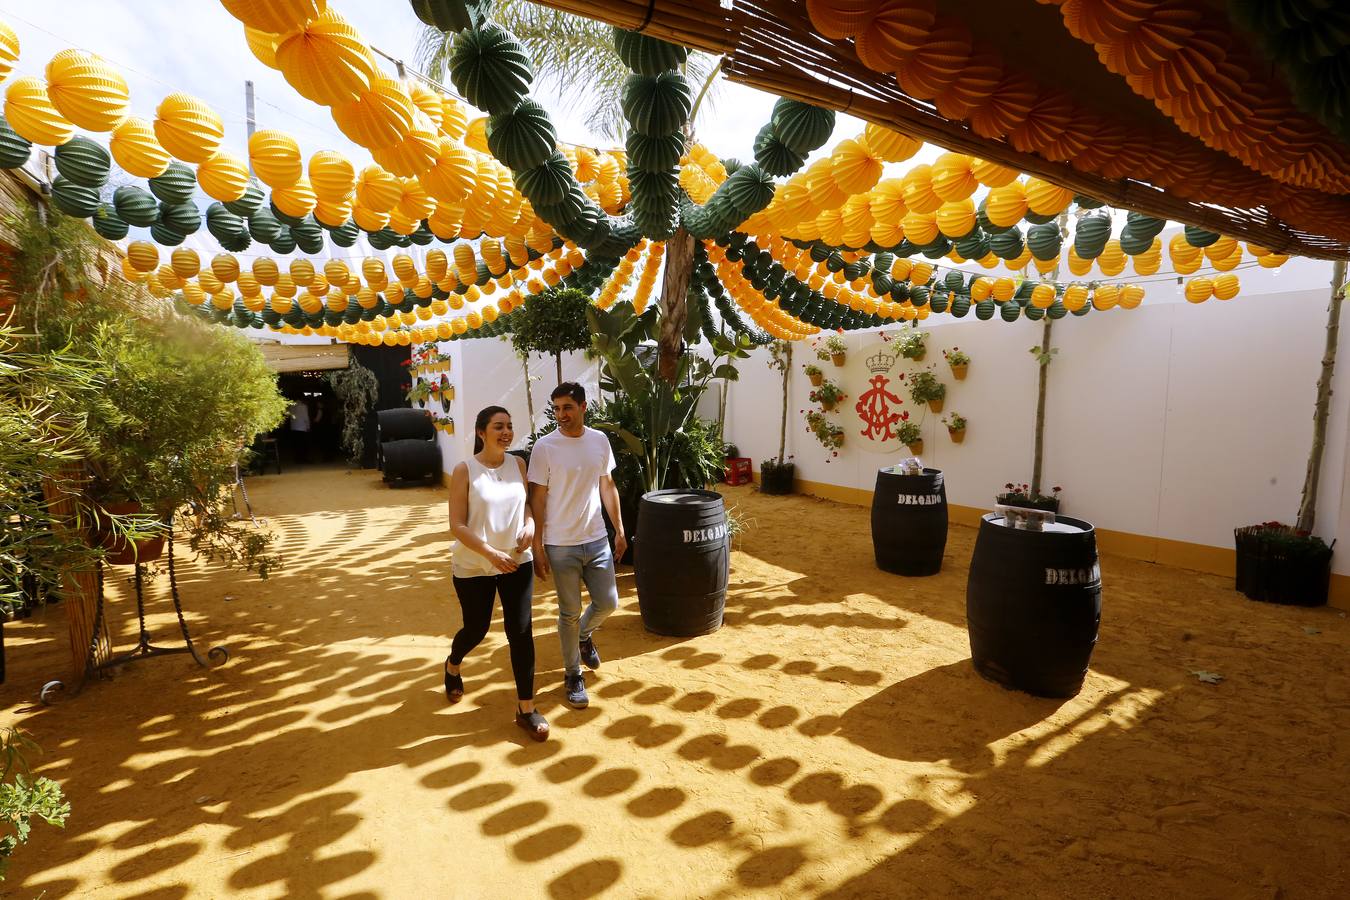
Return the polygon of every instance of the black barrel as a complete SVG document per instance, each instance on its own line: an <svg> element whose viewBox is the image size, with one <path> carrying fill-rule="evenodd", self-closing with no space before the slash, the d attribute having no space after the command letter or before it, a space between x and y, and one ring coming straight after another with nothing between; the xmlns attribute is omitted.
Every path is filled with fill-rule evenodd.
<svg viewBox="0 0 1350 900"><path fill-rule="evenodd" d="M871 512L871 527L876 565L883 571L905 576L928 576L937 574L941 569L948 531L948 510L943 472L928 467L919 475L903 475L891 468L883 468L878 471Z"/></svg>
<svg viewBox="0 0 1350 900"><path fill-rule="evenodd" d="M716 631L722 624L729 574L729 540L724 502L718 493L703 490L681 489L649 492L642 497L638 515L635 578L641 616L646 629L657 634L672 636L696 636Z"/></svg>
<svg viewBox="0 0 1350 900"><path fill-rule="evenodd" d="M441 480L442 460L440 451L436 442L426 440L406 439L384 442L381 447L384 477L384 481L413 480Z"/></svg>
<svg viewBox="0 0 1350 900"><path fill-rule="evenodd" d="M408 439L431 440L435 438L435 429L429 413L423 409L397 408L378 411L377 415L379 430L379 442L384 443Z"/></svg>
<svg viewBox="0 0 1350 900"><path fill-rule="evenodd" d="M972 558L967 590L967 624L974 668L983 676L1001 684L1039 696L1062 698L1074 696L1081 688L1097 638L1101 612L1101 585L1095 531L1089 522L1060 516L1042 532L1018 530L1003 525L1002 517L991 513L983 516Z"/></svg>

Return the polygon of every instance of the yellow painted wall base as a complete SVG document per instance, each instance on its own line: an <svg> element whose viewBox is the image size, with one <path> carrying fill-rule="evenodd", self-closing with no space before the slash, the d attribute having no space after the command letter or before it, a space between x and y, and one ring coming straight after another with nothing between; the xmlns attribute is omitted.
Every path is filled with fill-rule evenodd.
<svg viewBox="0 0 1350 900"><path fill-rule="evenodd" d="M1101 552L1164 565L1232 577L1236 566L1234 549L1102 529L1097 529L1098 548ZM862 506L871 506L872 491L798 479L793 483L797 492L825 499ZM1350 576L1332 574L1329 595L1329 605L1342 609L1350 609ZM949 504L949 522L977 528L981 517L989 510ZM760 482L760 476L758 470L752 474L756 484Z"/></svg>

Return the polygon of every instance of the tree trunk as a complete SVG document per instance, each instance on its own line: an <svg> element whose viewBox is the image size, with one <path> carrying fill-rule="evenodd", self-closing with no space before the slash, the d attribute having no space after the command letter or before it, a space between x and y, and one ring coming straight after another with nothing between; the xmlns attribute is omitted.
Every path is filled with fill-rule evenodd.
<svg viewBox="0 0 1350 900"><path fill-rule="evenodd" d="M111 647L106 622L97 623L98 582L96 570L65 568L61 574L62 597L67 619L72 671L77 682L82 683L89 674L88 667L111 657ZM63 467L60 479L43 479L42 488L51 513L53 531L68 539L83 540L88 523L80 514L81 497L79 493L88 481L81 464L69 464Z"/></svg>
<svg viewBox="0 0 1350 900"><path fill-rule="evenodd" d="M536 427L532 393L532 384L529 369L529 352L524 352L521 356L523 367L530 432L533 433Z"/></svg>
<svg viewBox="0 0 1350 900"><path fill-rule="evenodd" d="M563 374L561 354L560 352L555 354L556 373L557 383L560 384L563 382Z"/></svg>
<svg viewBox="0 0 1350 900"><path fill-rule="evenodd" d="M792 341L786 342L783 375L783 400L780 430L780 445L777 462L780 466L784 463L786 436L786 427L788 415L789 397L789 381L791 370Z"/></svg>
<svg viewBox="0 0 1350 900"><path fill-rule="evenodd" d="M1317 395L1314 413L1314 430L1296 528L1310 533L1315 526L1316 504L1320 473L1325 444L1331 394L1331 386L1337 350L1341 304L1344 297L1347 264L1343 259L1334 263L1332 279L1332 293L1326 330L1326 340L1321 371L1317 385Z"/></svg>
<svg viewBox="0 0 1350 900"><path fill-rule="evenodd" d="M679 361L683 345L683 333L687 317L687 291L692 269L694 250L694 238L682 226L666 244L665 267L660 304L659 361L658 368L660 377L673 386L678 379Z"/></svg>
<svg viewBox="0 0 1350 900"><path fill-rule="evenodd" d="M1042 471L1046 397L1051 335L1053 320L1047 316L1044 322L1043 338L1041 348L1041 356L1039 360L1038 394L1035 427L1033 469L1030 489L1033 497L1040 494Z"/></svg>

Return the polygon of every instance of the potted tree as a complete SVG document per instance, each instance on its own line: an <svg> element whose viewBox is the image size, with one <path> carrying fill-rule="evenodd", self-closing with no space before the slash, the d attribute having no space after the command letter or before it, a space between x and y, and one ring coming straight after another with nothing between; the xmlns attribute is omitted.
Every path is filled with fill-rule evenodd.
<svg viewBox="0 0 1350 900"><path fill-rule="evenodd" d="M1252 600L1286 605L1311 606L1325 605L1328 599L1331 560L1335 541L1330 546L1320 538L1304 530L1275 521L1235 529L1236 561L1236 589Z"/></svg>
<svg viewBox="0 0 1350 900"><path fill-rule="evenodd" d="M954 347L949 350L945 350L943 354L953 373L953 377L957 380L965 380L968 370L970 362L970 357L958 348Z"/></svg>
<svg viewBox="0 0 1350 900"><path fill-rule="evenodd" d="M921 456L924 449L924 442L920 426L916 423L905 419L898 425L897 436L901 443L905 444L912 456Z"/></svg>
<svg viewBox="0 0 1350 900"><path fill-rule="evenodd" d="M942 421L948 430L949 436L953 443L962 443L966 434L967 424L967 419L954 412L948 417L944 417Z"/></svg>
<svg viewBox="0 0 1350 900"><path fill-rule="evenodd" d="M792 493L796 467L791 456L785 456L789 394L789 379L791 366L792 342L779 340L770 344L770 367L780 373L782 386L779 452L776 458L762 461L760 487L762 493L778 495ZM821 370L813 365L807 365L806 370L809 377L814 369L813 385L820 385Z"/></svg>
<svg viewBox="0 0 1350 900"><path fill-rule="evenodd" d="M837 384L826 379L819 388L810 392L809 399L820 404L823 409L828 412L833 410L837 404L847 396Z"/></svg>
<svg viewBox="0 0 1350 900"><path fill-rule="evenodd" d="M939 382L933 372L924 370L913 374L909 378L909 392L912 400L917 404L927 403L931 411L936 414L942 412L946 390L945 384Z"/></svg>
<svg viewBox="0 0 1350 900"><path fill-rule="evenodd" d="M554 355L557 383L562 381L562 353L585 350L591 346L591 332L588 327L587 312L591 306L589 297L581 291L570 288L550 288L526 298L526 303L512 313L512 343L519 354L535 352Z"/></svg>
<svg viewBox="0 0 1350 900"><path fill-rule="evenodd" d="M817 366L813 364L809 364L804 367L804 371L808 378L810 383L814 387L818 387L822 384L823 378L823 371Z"/></svg>

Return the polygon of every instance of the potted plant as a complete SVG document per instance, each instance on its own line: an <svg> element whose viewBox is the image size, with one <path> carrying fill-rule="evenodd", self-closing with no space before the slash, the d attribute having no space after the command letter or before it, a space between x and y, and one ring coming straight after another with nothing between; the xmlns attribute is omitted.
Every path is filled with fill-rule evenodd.
<svg viewBox="0 0 1350 900"><path fill-rule="evenodd" d="M847 345L842 335L832 334L825 340L823 346L817 348L816 352L817 358L822 361L831 360L835 366L840 367L845 366Z"/></svg>
<svg viewBox="0 0 1350 900"><path fill-rule="evenodd" d="M813 364L809 364L804 367L804 371L808 378L810 383L814 387L818 387L822 384L823 378L823 371L817 366Z"/></svg>
<svg viewBox="0 0 1350 900"><path fill-rule="evenodd" d="M902 357L917 362L923 361L926 355L927 332L920 330L917 325L901 329L899 335L895 338L896 348Z"/></svg>
<svg viewBox="0 0 1350 900"><path fill-rule="evenodd" d="M912 456L921 456L924 449L924 442L920 426L916 423L905 419L898 425L897 436L901 443L905 444Z"/></svg>
<svg viewBox="0 0 1350 900"><path fill-rule="evenodd" d="M967 419L954 412L949 417L945 417L941 420L947 428L951 439L953 443L962 443L964 439L967 427Z"/></svg>
<svg viewBox="0 0 1350 900"><path fill-rule="evenodd" d="M1060 495L1063 489L1058 486L1053 487L1051 495L1044 495L1032 490L1028 484L1006 483L1004 491L996 495L996 503L1000 505L1038 509L1058 513L1061 500Z"/></svg>
<svg viewBox="0 0 1350 900"><path fill-rule="evenodd" d="M843 446L845 434L843 429L829 420L823 413L816 410L806 411L806 418L808 430L826 449L831 451L832 457L837 457L839 448Z"/></svg>
<svg viewBox="0 0 1350 900"><path fill-rule="evenodd" d="M432 393L432 387L430 382L422 380L418 380L409 387L406 396L411 405L420 405L425 403L430 397Z"/></svg>
<svg viewBox="0 0 1350 900"><path fill-rule="evenodd" d="M519 354L534 352L554 356L557 381L562 382L562 354L591 348L592 333L588 325L587 312L591 305L589 296L581 291L569 288L553 287L526 298L526 302L512 313L512 343Z"/></svg>
<svg viewBox="0 0 1350 900"><path fill-rule="evenodd" d="M954 347L949 350L944 350L944 356L949 365L956 380L965 380L967 374L970 361L970 357L965 353L959 350L959 348Z"/></svg>
<svg viewBox="0 0 1350 900"><path fill-rule="evenodd" d="M1320 538L1306 531L1275 521L1235 529L1236 561L1236 589L1252 600L1286 605L1321 606L1327 603L1334 541L1330 547Z"/></svg>
<svg viewBox="0 0 1350 900"><path fill-rule="evenodd" d="M832 411L839 402L846 398L846 394L834 382L826 380L817 389L810 392L809 399L820 404L825 411Z"/></svg>
<svg viewBox="0 0 1350 900"><path fill-rule="evenodd" d="M787 494L792 492L795 475L795 466L791 456L786 456L786 444L792 343L784 340L778 340L769 345L770 367L780 373L782 396L779 453L775 459L764 460L761 464L760 492L768 494ZM813 384L819 386L821 376L820 368L809 364L806 368L808 376L815 370Z"/></svg>
<svg viewBox="0 0 1350 900"><path fill-rule="evenodd" d="M942 412L946 390L945 384L941 383L932 372L924 370L913 374L908 379L911 399L917 404L927 403L931 411L936 414Z"/></svg>

